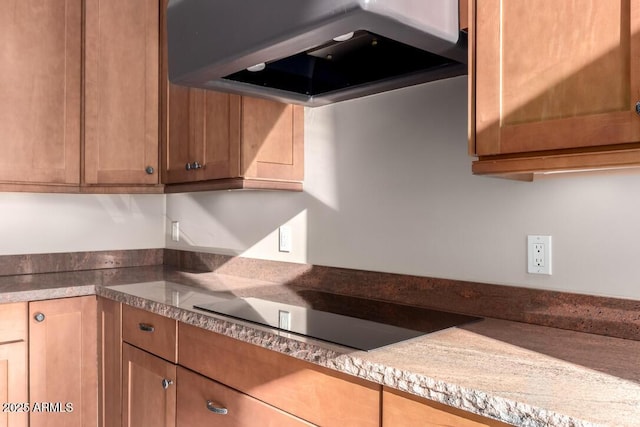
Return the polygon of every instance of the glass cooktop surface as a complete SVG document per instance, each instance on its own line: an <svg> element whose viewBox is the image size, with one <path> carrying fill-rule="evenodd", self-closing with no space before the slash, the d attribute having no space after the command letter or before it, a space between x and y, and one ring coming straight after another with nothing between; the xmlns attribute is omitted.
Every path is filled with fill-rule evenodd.
<svg viewBox="0 0 640 427"><path fill-rule="evenodd" d="M314 291L300 291L296 295L303 298L293 303L277 296L266 298L238 298L194 305L195 308L255 323L284 331L322 340L360 350L370 350L413 338L450 327L478 320L480 318L453 313L387 302L378 301Z"/></svg>

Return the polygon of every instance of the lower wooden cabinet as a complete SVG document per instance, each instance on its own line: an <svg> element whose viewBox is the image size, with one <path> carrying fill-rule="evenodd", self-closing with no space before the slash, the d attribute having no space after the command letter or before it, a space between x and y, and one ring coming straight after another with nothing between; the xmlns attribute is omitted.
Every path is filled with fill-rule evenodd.
<svg viewBox="0 0 640 427"><path fill-rule="evenodd" d="M65 427L89 427L97 425L97 370L97 317L95 296L86 296L33 302L29 303L29 384L31 409L30 414L30 426ZM39 410L35 410L34 405L40 405Z"/></svg>
<svg viewBox="0 0 640 427"><path fill-rule="evenodd" d="M157 427L175 427L176 415L176 365L128 344L123 343L123 398L122 427L152 426Z"/></svg>
<svg viewBox="0 0 640 427"><path fill-rule="evenodd" d="M470 413L435 402L385 387L383 391L382 406L382 427L430 427L445 426L468 427L507 427L507 424Z"/></svg>
<svg viewBox="0 0 640 427"><path fill-rule="evenodd" d="M0 413L0 427L26 427L28 423L28 412L20 411L22 403L28 403L27 358L27 303L13 303L0 305L0 403L14 404L19 406L10 407Z"/></svg>
<svg viewBox="0 0 640 427"><path fill-rule="evenodd" d="M145 311L108 300L101 300L99 306L102 369L100 426L109 427L202 427L206 426L233 427L286 427L319 425L325 427L418 427L441 426L472 427L507 427L507 424L324 368L286 355ZM149 331L139 329L140 322L158 334L144 335ZM178 346L177 364L173 362L174 348ZM121 382L112 376L121 368ZM121 347L122 365L113 359L118 356ZM171 360L160 357L156 351L168 354ZM120 327L134 330L120 332ZM121 396L121 410L118 402Z"/></svg>
<svg viewBox="0 0 640 427"><path fill-rule="evenodd" d="M255 427L258 419L260 427L290 427L311 426L313 425L240 392L234 390L224 385L192 372L182 367L178 367L177 408L177 427L202 427L214 425L218 427Z"/></svg>

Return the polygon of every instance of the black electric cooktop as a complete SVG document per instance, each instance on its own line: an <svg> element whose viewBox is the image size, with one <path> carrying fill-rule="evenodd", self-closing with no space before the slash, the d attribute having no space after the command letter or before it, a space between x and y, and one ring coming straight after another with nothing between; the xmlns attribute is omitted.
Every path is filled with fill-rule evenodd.
<svg viewBox="0 0 640 427"><path fill-rule="evenodd" d="M476 317L387 302L371 300L316 291L300 291L292 303L290 296L277 295L266 298L238 298L206 304L194 305L195 308L255 323L293 333L326 341L360 350L370 350L413 338L450 327L464 324L480 319Z"/></svg>

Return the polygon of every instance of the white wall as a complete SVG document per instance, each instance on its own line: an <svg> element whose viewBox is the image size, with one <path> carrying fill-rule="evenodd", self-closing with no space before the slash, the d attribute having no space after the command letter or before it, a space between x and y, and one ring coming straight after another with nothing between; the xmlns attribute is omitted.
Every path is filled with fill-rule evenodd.
<svg viewBox="0 0 640 427"><path fill-rule="evenodd" d="M161 195L104 195L0 193L0 255L5 255L110 250L160 248L164 246L164 223L165 197Z"/></svg>
<svg viewBox="0 0 640 427"><path fill-rule="evenodd" d="M305 193L247 192L219 192L167 195L167 219L180 221L183 239L174 243L167 237L167 247L239 254L251 257L522 286L640 299L640 175L579 177L525 183L471 175L466 139L467 113L466 77L461 77L306 111ZM553 236L553 276L538 276L526 274L526 234L549 234ZM277 227L290 222L294 232L294 250L290 255L277 252Z"/></svg>

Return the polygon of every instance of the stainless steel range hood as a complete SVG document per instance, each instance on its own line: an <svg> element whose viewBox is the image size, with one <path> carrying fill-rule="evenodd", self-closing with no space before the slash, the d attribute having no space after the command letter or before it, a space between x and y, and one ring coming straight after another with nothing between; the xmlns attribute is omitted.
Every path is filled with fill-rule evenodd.
<svg viewBox="0 0 640 427"><path fill-rule="evenodd" d="M176 84L225 91L311 106L321 105L467 73L466 36L459 31L458 0L169 0L167 15L169 79Z"/></svg>

